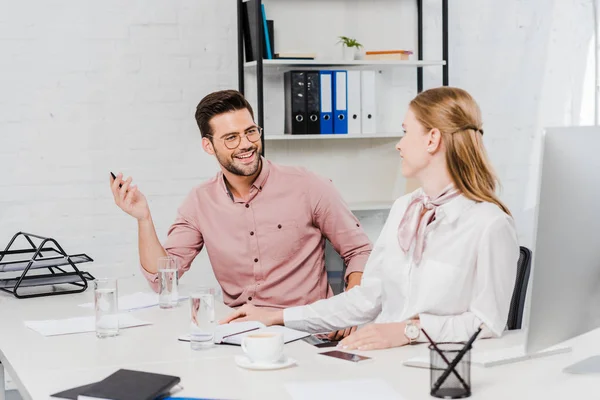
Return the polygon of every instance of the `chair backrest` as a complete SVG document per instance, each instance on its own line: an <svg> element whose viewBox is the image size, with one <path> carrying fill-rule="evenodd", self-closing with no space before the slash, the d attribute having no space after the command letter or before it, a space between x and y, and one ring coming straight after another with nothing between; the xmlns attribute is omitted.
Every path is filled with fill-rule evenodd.
<svg viewBox="0 0 600 400"><path fill-rule="evenodd" d="M508 329L511 330L520 329L522 324L523 314L531 265L532 253L528 248L521 246L520 249L520 254L517 267L517 274L513 293L510 305L509 314L507 324Z"/></svg>

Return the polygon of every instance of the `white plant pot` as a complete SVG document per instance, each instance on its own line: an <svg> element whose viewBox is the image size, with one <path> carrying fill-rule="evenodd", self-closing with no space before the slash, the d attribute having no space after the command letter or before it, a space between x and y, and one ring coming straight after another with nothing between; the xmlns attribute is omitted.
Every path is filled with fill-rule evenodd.
<svg viewBox="0 0 600 400"><path fill-rule="evenodd" d="M353 47L349 47L343 46L343 60L345 61L349 61L358 60L360 57L360 52L357 48Z"/></svg>

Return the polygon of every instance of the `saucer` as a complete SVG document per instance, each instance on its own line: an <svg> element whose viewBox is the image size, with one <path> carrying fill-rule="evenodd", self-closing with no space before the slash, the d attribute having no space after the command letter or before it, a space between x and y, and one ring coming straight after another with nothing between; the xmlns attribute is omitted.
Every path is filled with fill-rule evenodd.
<svg viewBox="0 0 600 400"><path fill-rule="evenodd" d="M296 360L292 358L288 357L284 357L277 362L273 363L255 363L250 360L247 356L243 355L235 355L235 361L237 365L243 368L255 370L273 370L285 368L289 367L296 364Z"/></svg>

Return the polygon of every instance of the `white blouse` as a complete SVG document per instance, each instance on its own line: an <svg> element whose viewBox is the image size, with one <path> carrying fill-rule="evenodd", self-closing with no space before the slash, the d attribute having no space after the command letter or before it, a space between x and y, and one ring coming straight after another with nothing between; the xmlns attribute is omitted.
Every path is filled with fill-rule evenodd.
<svg viewBox="0 0 600 400"><path fill-rule="evenodd" d="M493 203L475 202L461 195L438 208L435 221L427 227L425 246L421 263L416 266L412 260L412 250L406 255L398 244L398 226L411 199L422 192L418 190L396 200L366 265L361 284L344 293L309 305L284 309L284 325L292 328L312 332L328 332L373 321L377 323L400 322L418 316L422 327L435 341L466 341L483 322L486 329L482 336L501 335L506 326L511 298L515 283L519 246L513 220Z"/></svg>

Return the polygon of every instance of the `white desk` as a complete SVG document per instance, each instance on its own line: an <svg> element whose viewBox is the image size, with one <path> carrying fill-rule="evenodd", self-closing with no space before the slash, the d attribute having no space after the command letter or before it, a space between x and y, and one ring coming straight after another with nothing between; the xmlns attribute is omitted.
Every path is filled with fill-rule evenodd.
<svg viewBox="0 0 600 400"><path fill-rule="evenodd" d="M424 345L361 353L373 357L372 361L355 364L317 355L329 349L318 349L302 341L286 344L286 354L298 360L298 366L278 371L251 371L236 367L233 358L242 351L236 346L220 346L204 351L192 351L188 343L176 341L178 335L186 332L188 317L187 301L174 310L150 309L135 311L135 315L153 322L153 325L123 330L118 337L99 340L91 333L49 337L44 337L24 326L23 320L49 319L88 315L92 312L76 305L92 300L92 289L80 294L19 300L6 294L0 294L0 360L14 380L24 400L49 399L49 394L102 379L119 368L129 368L179 376L184 390L177 395L229 399L290 399L284 386L285 382L342 379L383 378L406 400L429 399L429 370L401 366L402 360L427 352ZM562 368L591 354L600 354L600 329L571 341L574 352L507 365L488 368L472 367L472 399L523 399L542 398L547 399L598 398L599 376L576 376L563 373ZM522 339L522 333L511 333L499 340L478 341L475 347L496 348L518 344ZM143 278L138 276L120 281L120 295L148 289ZM228 312L224 305L216 311L223 316Z"/></svg>

